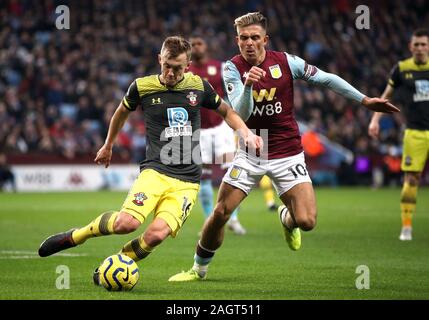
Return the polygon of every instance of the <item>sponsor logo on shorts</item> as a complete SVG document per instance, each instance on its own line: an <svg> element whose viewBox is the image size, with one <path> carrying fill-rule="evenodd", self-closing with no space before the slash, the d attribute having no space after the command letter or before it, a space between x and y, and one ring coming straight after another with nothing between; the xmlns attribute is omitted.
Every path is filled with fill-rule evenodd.
<svg viewBox="0 0 429 320"><path fill-rule="evenodd" d="M132 201L135 205L139 206L143 206L144 205L144 201L148 199L146 195L142 192L141 192L134 194L134 200Z"/></svg>
<svg viewBox="0 0 429 320"><path fill-rule="evenodd" d="M230 177L233 179L238 179L242 171L242 169L237 167L233 167L230 172Z"/></svg>

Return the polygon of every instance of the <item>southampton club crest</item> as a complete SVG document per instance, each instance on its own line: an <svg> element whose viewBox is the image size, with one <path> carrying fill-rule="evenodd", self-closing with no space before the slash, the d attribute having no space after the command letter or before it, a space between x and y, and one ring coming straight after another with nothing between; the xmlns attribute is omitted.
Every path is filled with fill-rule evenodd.
<svg viewBox="0 0 429 320"><path fill-rule="evenodd" d="M189 99L189 103L192 107L193 106L197 105L198 101L197 100L197 96L194 92L190 92L186 97Z"/></svg>
<svg viewBox="0 0 429 320"><path fill-rule="evenodd" d="M144 204L143 202L148 199L146 195L142 192L137 192L139 193L134 194L134 200L132 201L135 205L139 206L143 206Z"/></svg>

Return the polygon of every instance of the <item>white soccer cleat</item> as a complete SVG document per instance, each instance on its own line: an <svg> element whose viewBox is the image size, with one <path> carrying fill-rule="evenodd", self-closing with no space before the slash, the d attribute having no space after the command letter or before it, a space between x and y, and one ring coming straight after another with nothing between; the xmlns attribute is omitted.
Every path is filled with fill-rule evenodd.
<svg viewBox="0 0 429 320"><path fill-rule="evenodd" d="M402 227L400 236L399 237L400 240L403 241L408 241L412 240L412 227L406 226L408 227Z"/></svg>
<svg viewBox="0 0 429 320"><path fill-rule="evenodd" d="M237 235L245 235L246 233L246 229L242 226L238 220L231 220L227 222L227 227Z"/></svg>

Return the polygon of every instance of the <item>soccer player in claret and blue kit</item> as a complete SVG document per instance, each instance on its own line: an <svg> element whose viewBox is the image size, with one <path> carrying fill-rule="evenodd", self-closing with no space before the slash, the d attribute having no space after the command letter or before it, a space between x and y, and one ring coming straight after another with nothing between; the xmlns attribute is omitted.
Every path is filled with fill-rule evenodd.
<svg viewBox="0 0 429 320"><path fill-rule="evenodd" d="M237 32L236 39L240 54L227 61L224 68L224 81L229 100L234 109L242 118L250 129L254 130L268 141L264 141L264 153L258 155L247 151L245 147L241 146L231 166L225 175L219 191L218 199L213 212L205 223L201 237L197 244L193 265L190 270L172 276L168 281L194 281L206 279L209 264L218 248L222 245L224 234L224 225L232 212L257 184L263 175L270 177L283 204L278 210L280 220L287 244L293 250L298 250L301 246L301 230L311 231L316 226L316 200L310 177L307 172L301 139L294 113L293 81L299 79L324 86L349 99L358 102L370 110L385 113L397 112L400 110L385 99L367 97L337 75L325 72L298 57L288 53L266 50L269 37L267 33L267 20L260 12L252 12L237 18L234 25Z"/></svg>

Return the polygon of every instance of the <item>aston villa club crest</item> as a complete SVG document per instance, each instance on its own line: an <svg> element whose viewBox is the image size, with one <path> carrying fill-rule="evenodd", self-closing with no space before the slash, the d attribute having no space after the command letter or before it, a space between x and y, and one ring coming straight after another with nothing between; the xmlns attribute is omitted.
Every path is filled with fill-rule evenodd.
<svg viewBox="0 0 429 320"><path fill-rule="evenodd" d="M139 206L143 206L144 204L143 202L147 199L148 199L144 193L143 192L139 192L139 193L134 194L135 199L132 201L135 205Z"/></svg>
<svg viewBox="0 0 429 320"><path fill-rule="evenodd" d="M277 63L276 65L270 66L269 68L271 75L273 79L278 79L282 76L282 72L280 67Z"/></svg>
<svg viewBox="0 0 429 320"><path fill-rule="evenodd" d="M242 171L242 169L238 167L235 167L235 166L231 169L230 173L230 177L233 179L238 179Z"/></svg>
<svg viewBox="0 0 429 320"><path fill-rule="evenodd" d="M193 106L197 105L198 101L197 100L197 95L195 93L191 92L186 96L189 100L189 104L192 106Z"/></svg>

